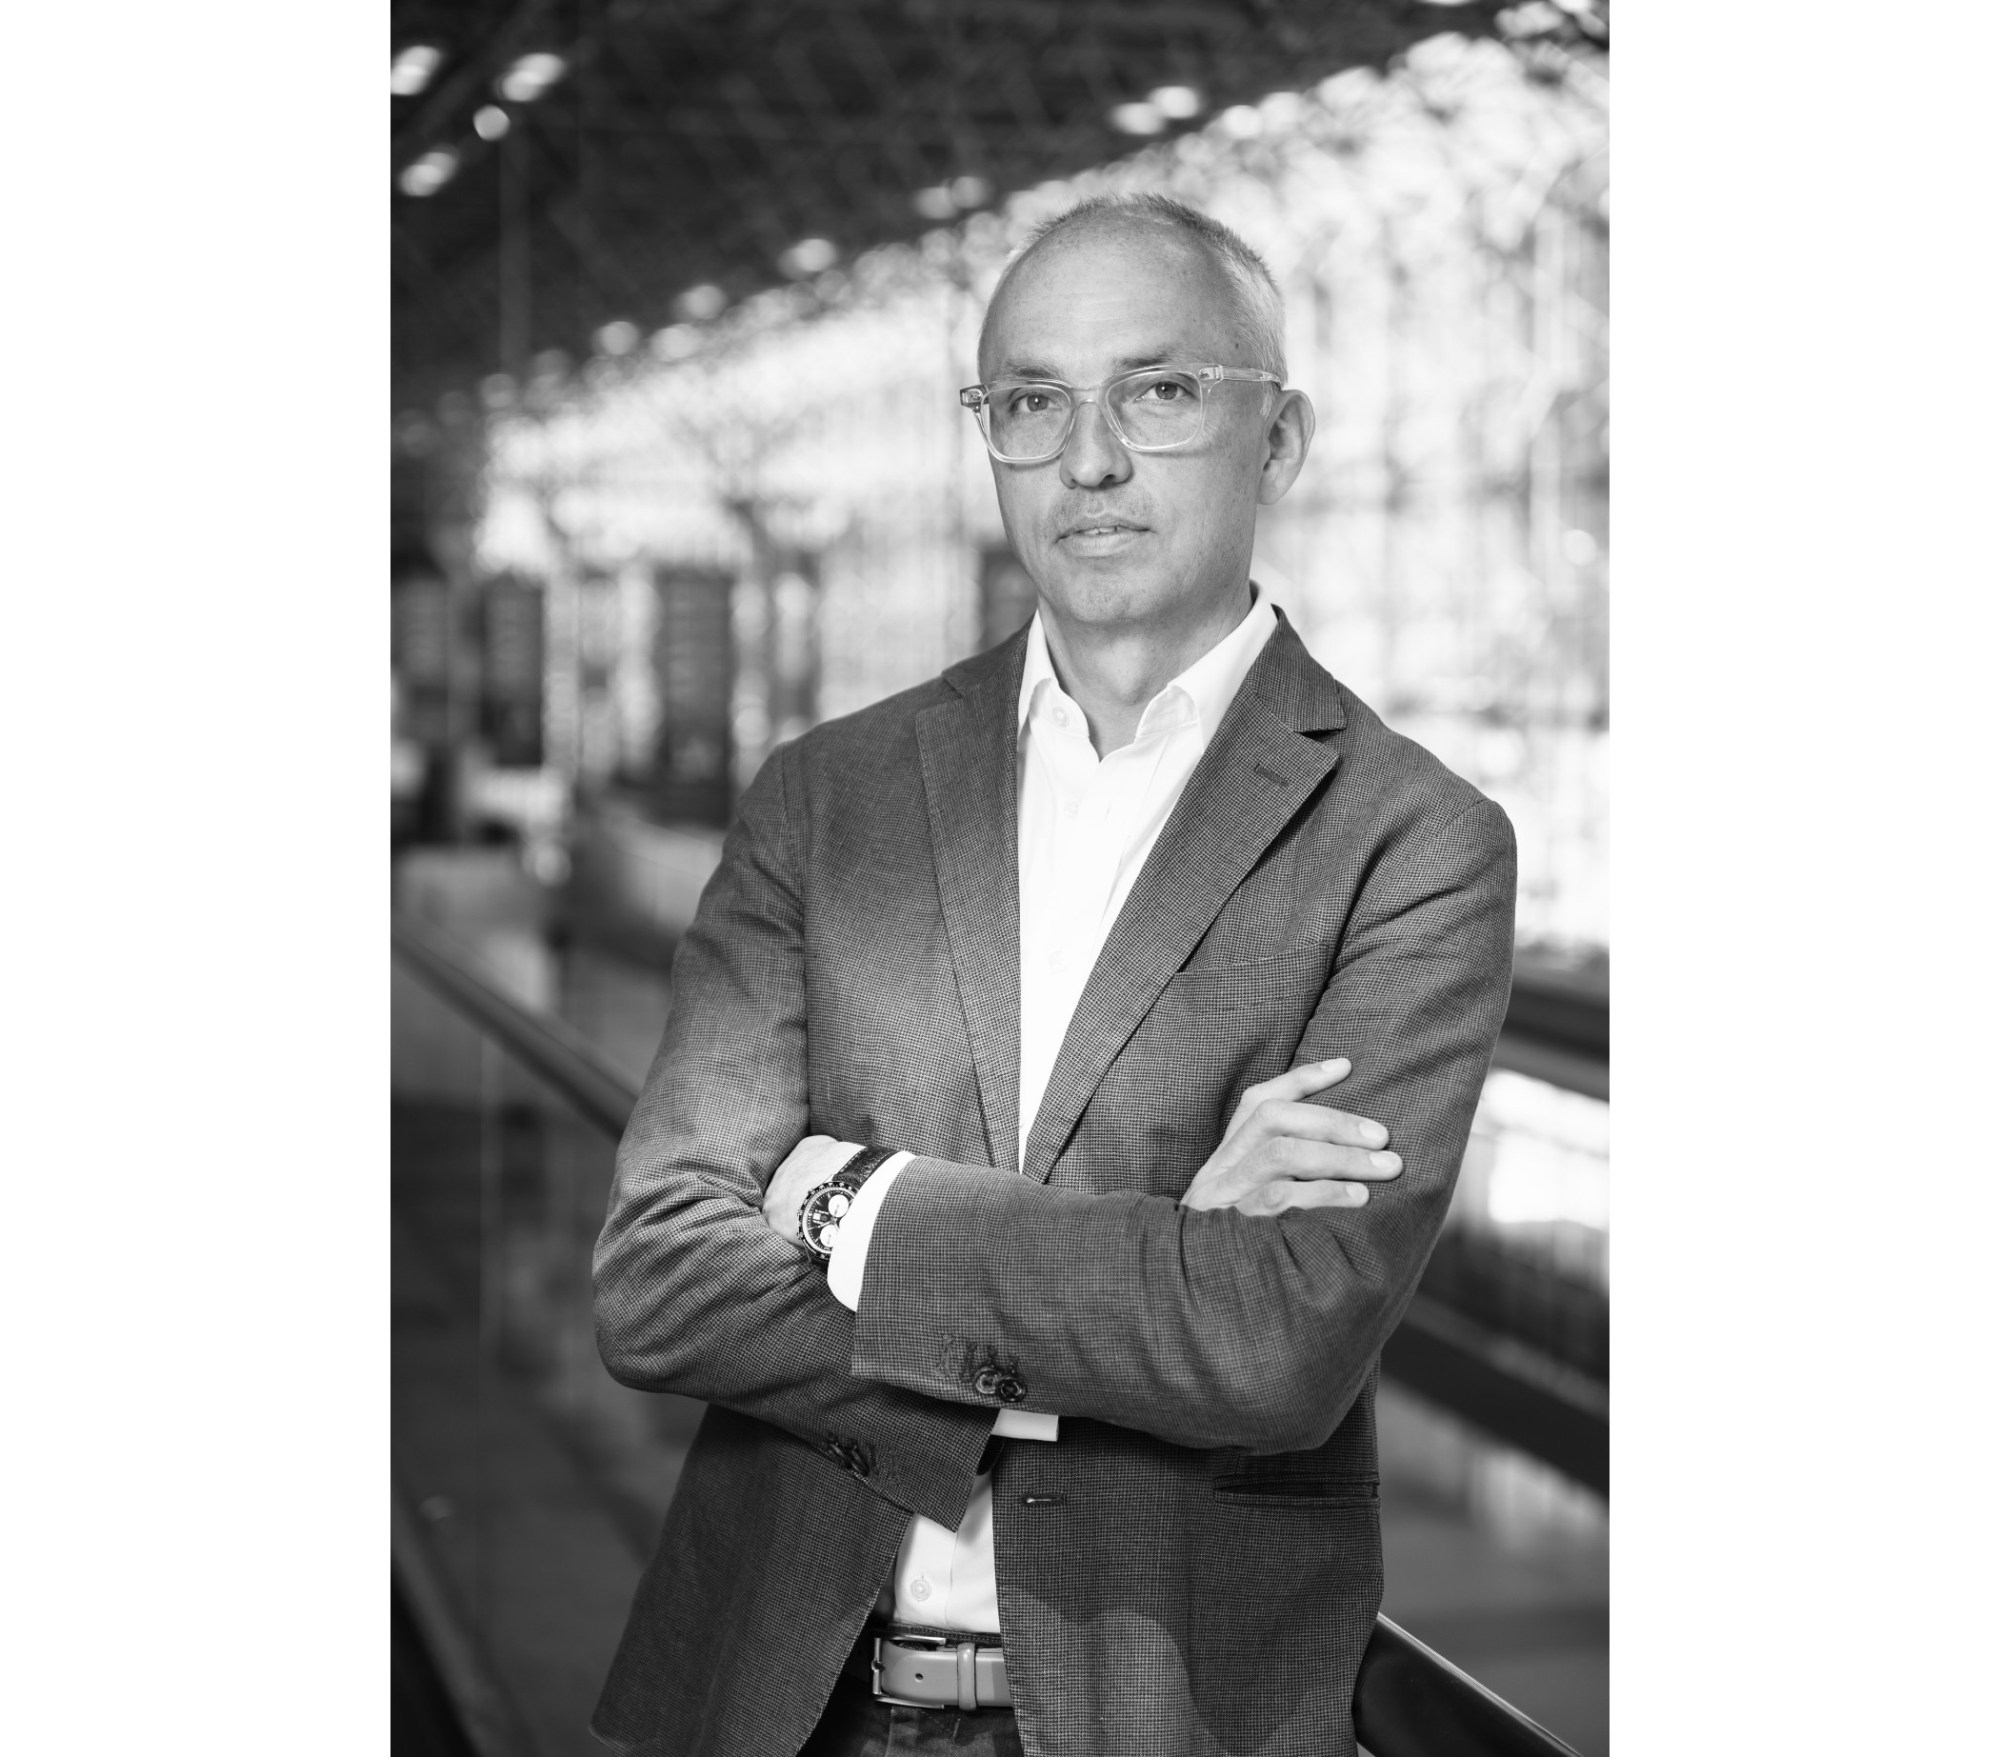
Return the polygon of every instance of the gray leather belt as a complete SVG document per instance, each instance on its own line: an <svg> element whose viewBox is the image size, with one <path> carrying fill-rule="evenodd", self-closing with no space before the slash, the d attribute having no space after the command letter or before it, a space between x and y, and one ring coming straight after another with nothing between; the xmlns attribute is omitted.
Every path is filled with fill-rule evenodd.
<svg viewBox="0 0 2000 1757"><path fill-rule="evenodd" d="M874 1694L887 1702L924 1707L956 1707L963 1710L1012 1706L1002 1646L990 1638L895 1631L872 1639L871 1671Z"/></svg>

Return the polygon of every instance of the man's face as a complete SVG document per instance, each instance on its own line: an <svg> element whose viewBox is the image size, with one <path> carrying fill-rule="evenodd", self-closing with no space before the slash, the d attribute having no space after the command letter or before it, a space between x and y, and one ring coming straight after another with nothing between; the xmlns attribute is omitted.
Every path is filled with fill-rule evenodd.
<svg viewBox="0 0 2000 1757"><path fill-rule="evenodd" d="M1063 454L1039 465L992 464L1005 530L1050 611L1065 622L1171 633L1210 621L1234 601L1248 580L1258 504L1277 499L1296 475L1310 431L1310 411L1265 410L1271 389L1255 383L1230 383L1210 389L1203 434L1192 446L1164 453L1130 452L1111 430L1097 401L1081 406ZM1030 257L1006 286L989 322L980 364L982 378L1056 379L1087 391L1115 373L1161 363L1251 365L1233 331L1234 309L1225 280L1200 252L1163 227L1123 225L1059 234Z"/></svg>

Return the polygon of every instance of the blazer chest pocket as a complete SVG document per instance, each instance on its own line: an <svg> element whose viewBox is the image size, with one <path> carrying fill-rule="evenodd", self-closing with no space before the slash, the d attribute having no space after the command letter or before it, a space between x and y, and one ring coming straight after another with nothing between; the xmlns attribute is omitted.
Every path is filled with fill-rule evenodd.
<svg viewBox="0 0 2000 1757"><path fill-rule="evenodd" d="M1180 1004L1205 1013L1246 1011L1268 1016L1275 1009L1301 1012L1301 1024L1315 1003L1326 979L1327 957L1316 947L1241 962L1197 964L1177 972L1168 983L1161 999L1168 1005Z"/></svg>
<svg viewBox="0 0 2000 1757"><path fill-rule="evenodd" d="M1211 1479L1212 1498L1230 1505L1276 1509L1318 1508L1331 1509L1377 1506L1379 1495L1378 1479L1240 1472L1217 1475Z"/></svg>

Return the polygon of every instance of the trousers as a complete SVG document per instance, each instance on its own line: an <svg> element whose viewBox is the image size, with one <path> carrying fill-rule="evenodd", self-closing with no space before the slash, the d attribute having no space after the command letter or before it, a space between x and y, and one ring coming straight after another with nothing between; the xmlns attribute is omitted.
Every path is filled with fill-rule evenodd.
<svg viewBox="0 0 2000 1757"><path fill-rule="evenodd" d="M1024 1757L1012 1708L1001 1707L964 1711L954 1707L931 1709L883 1703L866 1684L845 1676L836 1684L831 1700L799 1757L970 1757Z"/></svg>

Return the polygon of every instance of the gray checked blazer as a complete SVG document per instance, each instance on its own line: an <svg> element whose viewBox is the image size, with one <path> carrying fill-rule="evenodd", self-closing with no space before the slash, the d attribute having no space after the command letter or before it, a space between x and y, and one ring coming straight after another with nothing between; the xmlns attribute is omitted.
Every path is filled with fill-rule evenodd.
<svg viewBox="0 0 2000 1757"><path fill-rule="evenodd" d="M1257 659L1157 842L1083 992L1017 1172L1016 717L1024 637L780 749L753 782L675 966L671 1017L624 1142L595 1270L600 1350L618 1380L710 1403L592 1723L600 1739L649 1757L792 1757L808 1736L888 1574L911 1513L958 1525L997 1410L1009 1403L1062 1417L1059 1442L1003 1445L993 1481L999 1613L1022 1740L1035 1757L1337 1757L1354 1751L1351 1691L1382 1589L1373 1400L1378 1351L1399 1318L1440 1228L1509 990L1515 858L1502 811L1379 718L1312 661L1288 624ZM1406 1170L1362 1207L1256 1218L1177 1205L1248 1084L1336 1054L1355 1068L1324 1100L1386 1123ZM768 1174L810 1132L915 1152L879 1214L858 1313L840 1307L803 1254L759 1217Z"/></svg>

